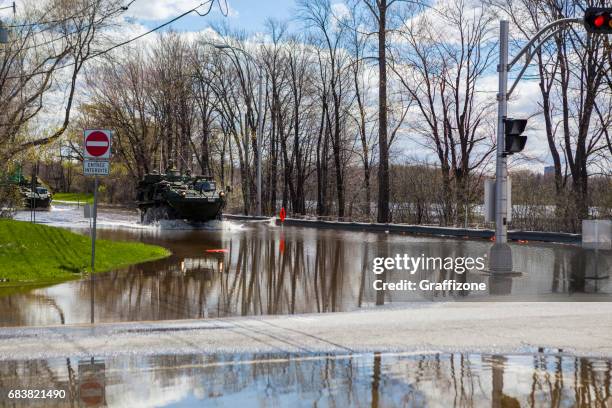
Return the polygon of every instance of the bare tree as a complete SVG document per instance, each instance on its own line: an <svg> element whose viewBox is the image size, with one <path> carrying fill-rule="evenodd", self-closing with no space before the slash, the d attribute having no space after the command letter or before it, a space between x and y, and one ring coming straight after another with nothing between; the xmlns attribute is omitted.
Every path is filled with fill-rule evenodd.
<svg viewBox="0 0 612 408"><path fill-rule="evenodd" d="M369 95L371 93L369 69L366 53L370 36L360 31L359 26L364 23L365 18L359 6L361 2L357 1L352 4L349 21L351 29L347 41L347 48L351 57L350 63L356 106L355 113L351 115L356 124L361 148L361 160L363 168L363 187L365 194L365 200L363 207L364 214L369 218L371 211L371 202L372 198L371 177L373 156L372 151L376 146L373 139L377 117L376 112L371 108L372 104Z"/></svg>
<svg viewBox="0 0 612 408"><path fill-rule="evenodd" d="M11 40L0 56L0 149L0 154L6 159L29 148L46 144L59 138L66 130L68 126L78 78L85 62L95 54L93 50L98 33L111 22L112 18L124 10L118 1L110 0L95 0L94 2L82 0L54 0L41 7L26 9L23 14L24 20L16 20L12 28ZM67 83L67 96L63 108L63 120L59 127L49 134L41 137L26 136L23 131L27 124L43 111L45 97L55 89L54 81L64 75ZM80 10L80 14L73 11Z"/></svg>
<svg viewBox="0 0 612 408"><path fill-rule="evenodd" d="M292 155L294 164L295 184L295 194L292 205L295 212L302 214L306 214L306 183L311 163L312 151L315 145L311 129L316 126L313 117L317 111L312 97L314 76L312 52L303 44L300 37L292 37L286 46L285 61L287 65L288 79L291 94L293 139L292 144Z"/></svg>
<svg viewBox="0 0 612 408"><path fill-rule="evenodd" d="M152 77L152 71L142 50L131 48L120 58L108 58L105 64L87 74L87 83L89 91L89 102L81 106L81 117L77 124L82 128L94 126L106 126L114 130L114 152L120 156L130 175L139 179L155 168L155 162L161 167L161 158L158 152L161 146L162 136L156 122L152 101L153 88L147 79Z"/></svg>
<svg viewBox="0 0 612 408"><path fill-rule="evenodd" d="M491 35L492 17L484 10L475 10L470 13L463 2L457 2L448 9L431 11L437 20L443 19L448 30L443 33L437 31L428 15L422 15L404 24L398 32L407 47L394 60L393 68L405 90L410 94L423 120L413 125L413 129L424 137L426 147L431 148L437 157L441 167L444 190L443 205L443 223L456 223L462 210L455 207L459 203L468 203L470 198L469 179L470 173L483 165L495 149L484 128L493 103L488 98L480 98L477 92L477 86L491 64L494 47ZM449 41L448 35L455 35L454 39Z"/></svg>
<svg viewBox="0 0 612 408"><path fill-rule="evenodd" d="M350 76L346 74L350 59L343 48L343 43L346 32L346 24L337 24L332 13L330 0L316 0L314 1L300 1L301 18L313 32L313 39L317 52L320 77L320 89L322 112L320 135L328 134L332 150L335 178L335 185L337 200L337 212L339 217L344 217L345 207L345 189L343 169L343 124L346 114L346 107L350 83ZM326 143L319 143L323 150L318 158L317 168L321 174L319 184L319 213L323 215L327 214L329 209L325 202L325 163L321 163L326 157Z"/></svg>
<svg viewBox="0 0 612 408"><path fill-rule="evenodd" d="M370 11L376 22L377 27L376 32L378 40L378 66L379 70L378 105L378 117L379 135L378 146L379 154L378 177L378 210L377 221L383 223L390 222L389 202L390 194L389 171L388 116L387 93L387 14L393 4L397 0L362 0Z"/></svg>

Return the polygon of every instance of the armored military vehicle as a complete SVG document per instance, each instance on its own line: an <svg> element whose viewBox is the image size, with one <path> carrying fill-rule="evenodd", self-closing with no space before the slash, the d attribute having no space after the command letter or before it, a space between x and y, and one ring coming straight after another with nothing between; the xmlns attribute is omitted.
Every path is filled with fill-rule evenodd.
<svg viewBox="0 0 612 408"><path fill-rule="evenodd" d="M225 192L217 189L216 184L212 178L205 176L193 176L188 173L183 175L177 170L173 168L167 170L165 174L154 172L145 175L143 179L137 185L137 203L140 211L142 223L147 224L165 219L180 219L189 221L202 222L220 218L225 204Z"/></svg>
<svg viewBox="0 0 612 408"><path fill-rule="evenodd" d="M52 200L52 195L47 188L40 186L36 186L34 191L29 187L22 187L20 188L23 199L24 206L27 208L33 208L46 209L50 207Z"/></svg>
<svg viewBox="0 0 612 408"><path fill-rule="evenodd" d="M22 177L21 176L18 183L23 202L24 207L32 209L49 209L52 201L52 194L41 182L35 175L30 181Z"/></svg>

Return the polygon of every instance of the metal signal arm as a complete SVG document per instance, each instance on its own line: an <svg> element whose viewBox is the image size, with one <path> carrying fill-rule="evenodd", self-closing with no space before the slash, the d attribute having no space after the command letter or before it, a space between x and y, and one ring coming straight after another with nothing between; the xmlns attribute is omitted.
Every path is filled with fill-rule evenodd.
<svg viewBox="0 0 612 408"><path fill-rule="evenodd" d="M528 54L526 60L517 77L510 88L507 93L508 98L512 93L528 67L532 59L539 49L552 37L563 29L565 25L575 23L583 24L583 19L579 18L564 18L555 21L545 26L537 33L530 40L519 52L508 65L508 72L524 55ZM551 32L547 33L550 29L554 29ZM546 34L547 35L542 39L540 38Z"/></svg>

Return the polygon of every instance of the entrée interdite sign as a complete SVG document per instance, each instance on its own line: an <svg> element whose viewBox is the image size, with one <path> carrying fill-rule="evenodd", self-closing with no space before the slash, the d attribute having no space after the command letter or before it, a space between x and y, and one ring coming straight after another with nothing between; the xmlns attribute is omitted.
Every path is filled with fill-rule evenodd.
<svg viewBox="0 0 612 408"><path fill-rule="evenodd" d="M108 175L110 171L109 161L111 156L112 131L104 129L84 129L83 154L84 159L83 164L83 173L87 176Z"/></svg>
<svg viewBox="0 0 612 408"><path fill-rule="evenodd" d="M109 175L110 170L110 166L109 161L105 160L104 161L88 160L84 160L83 164L84 174L87 175Z"/></svg>

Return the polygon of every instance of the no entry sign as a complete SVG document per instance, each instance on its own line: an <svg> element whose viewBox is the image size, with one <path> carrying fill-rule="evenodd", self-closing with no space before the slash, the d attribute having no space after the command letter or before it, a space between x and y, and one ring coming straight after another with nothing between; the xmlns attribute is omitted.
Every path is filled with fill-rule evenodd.
<svg viewBox="0 0 612 408"><path fill-rule="evenodd" d="M83 360L79 361L78 370L78 388L79 406L92 407L106 407L105 378L105 363L102 361L90 359L92 360Z"/></svg>
<svg viewBox="0 0 612 408"><path fill-rule="evenodd" d="M84 131L84 142L83 157L90 159L99 159L106 160L110 158L111 152L111 138L112 132L108 130L89 129Z"/></svg>

